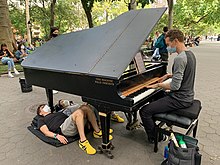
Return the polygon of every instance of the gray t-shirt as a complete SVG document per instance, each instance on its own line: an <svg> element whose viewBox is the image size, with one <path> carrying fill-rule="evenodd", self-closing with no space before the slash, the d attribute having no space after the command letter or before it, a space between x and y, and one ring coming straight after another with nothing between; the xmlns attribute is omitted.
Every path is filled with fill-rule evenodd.
<svg viewBox="0 0 220 165"><path fill-rule="evenodd" d="M170 85L171 87L171 97L172 97L180 101L187 102L192 102L194 98L194 86L196 67L196 60L194 54L190 51L183 51L175 57L174 62L172 69L173 75L172 80Z"/></svg>

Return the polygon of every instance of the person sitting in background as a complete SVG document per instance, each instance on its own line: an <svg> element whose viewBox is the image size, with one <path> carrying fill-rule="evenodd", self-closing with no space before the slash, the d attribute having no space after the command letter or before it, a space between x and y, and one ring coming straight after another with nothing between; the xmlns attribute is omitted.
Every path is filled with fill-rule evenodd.
<svg viewBox="0 0 220 165"><path fill-rule="evenodd" d="M0 57L2 63L6 65L7 63L8 67L8 75L11 79L12 78L14 77L11 72L12 69L16 75L17 75L21 74L16 70L13 58L14 58L14 56L11 52L10 49L9 51L6 44L1 44Z"/></svg>
<svg viewBox="0 0 220 165"><path fill-rule="evenodd" d="M32 44L28 44L26 47L28 54L31 54L35 49L35 48Z"/></svg>
<svg viewBox="0 0 220 165"><path fill-rule="evenodd" d="M23 44L19 44L18 47L18 49L15 53L15 55L18 61L20 62L24 60L28 55L28 51L27 50Z"/></svg>
<svg viewBox="0 0 220 165"><path fill-rule="evenodd" d="M68 100L60 100L60 104L63 105L65 110L60 112L52 113L51 114L51 110L49 106L45 104L40 105L37 109L37 114L41 116L41 117L38 122L38 129L46 136L56 139L60 141L60 143L67 144L68 142L65 136L74 136L79 133L80 138L79 143L79 147L85 152L90 155L92 155L96 153L96 151L90 144L85 135L84 128L86 121L90 122L94 130L92 135L96 138L102 138L102 132L98 126L95 115L90 106L88 105L77 105L71 106ZM64 111L72 112L67 116ZM112 140L112 135L109 135L109 140ZM110 133L114 130L109 130L112 131L108 133Z"/></svg>

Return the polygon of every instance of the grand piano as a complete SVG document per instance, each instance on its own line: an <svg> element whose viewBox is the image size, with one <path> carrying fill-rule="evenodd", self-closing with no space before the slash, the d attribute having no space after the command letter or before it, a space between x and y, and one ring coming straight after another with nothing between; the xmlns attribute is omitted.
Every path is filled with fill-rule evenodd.
<svg viewBox="0 0 220 165"><path fill-rule="evenodd" d="M97 108L99 112L103 134L102 144L99 148L100 152L106 153L109 158L113 158L111 151L114 147L109 140L110 116L111 111L121 111L125 112L128 122L126 128L133 129L137 123L137 112L140 107L156 98L160 94L160 90L152 89L148 89L147 85L155 83L166 74L167 63L159 63L147 62L143 60L142 56L139 52L140 48L154 27L167 8L156 8L152 9L143 9L126 12L115 19L101 26L76 32L61 35L47 42L30 55L22 63L25 77L28 84L45 88L49 106L53 109L53 96L52 89L72 94L82 96L82 101L87 102Z"/></svg>

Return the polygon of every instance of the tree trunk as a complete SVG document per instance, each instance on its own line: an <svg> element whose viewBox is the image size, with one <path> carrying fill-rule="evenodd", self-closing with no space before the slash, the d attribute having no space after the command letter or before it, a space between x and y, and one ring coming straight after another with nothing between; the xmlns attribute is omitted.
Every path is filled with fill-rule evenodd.
<svg viewBox="0 0 220 165"><path fill-rule="evenodd" d="M168 6L168 28L171 29L172 29L173 23L173 0L167 0Z"/></svg>
<svg viewBox="0 0 220 165"><path fill-rule="evenodd" d="M12 43L12 29L10 25L11 25L11 23L9 17L9 10L7 2L7 0L0 0L0 44L4 43L7 44L8 48L12 51L13 50Z"/></svg>
<svg viewBox="0 0 220 165"><path fill-rule="evenodd" d="M50 23L50 27L54 27L55 23L55 8L56 0L51 0L51 9L50 7L51 14Z"/></svg>
<svg viewBox="0 0 220 165"><path fill-rule="evenodd" d="M93 25L92 16L91 12L86 10L85 12L86 14L89 26L89 28L91 28L95 25Z"/></svg>
<svg viewBox="0 0 220 165"><path fill-rule="evenodd" d="M25 0L25 4L26 18L26 27L27 31L26 29L27 33L27 40L28 44L31 44L31 23L30 19L29 6L29 0Z"/></svg>
<svg viewBox="0 0 220 165"><path fill-rule="evenodd" d="M84 10L87 17L88 22L89 26L89 28L92 28L94 26L93 23L92 17L91 10L93 6L94 0L81 0L82 5Z"/></svg>
<svg viewBox="0 0 220 165"><path fill-rule="evenodd" d="M130 5L129 3L130 7L130 10L135 10L136 8L136 0L130 0Z"/></svg>

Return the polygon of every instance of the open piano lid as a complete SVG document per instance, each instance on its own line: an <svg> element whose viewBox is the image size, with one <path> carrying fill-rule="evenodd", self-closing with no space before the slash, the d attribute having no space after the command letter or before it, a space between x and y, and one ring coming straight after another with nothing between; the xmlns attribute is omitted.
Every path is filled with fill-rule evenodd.
<svg viewBox="0 0 220 165"><path fill-rule="evenodd" d="M49 41L40 47L23 61L21 65L25 68L28 68L40 70L44 70L56 72L61 72L75 74L79 74L94 75L103 77L107 77L115 79L119 79L120 77L139 50L141 46L148 36L155 25L159 20L167 8L152 8L148 9L134 10L124 13L113 20L101 26L76 32L61 35Z"/></svg>

